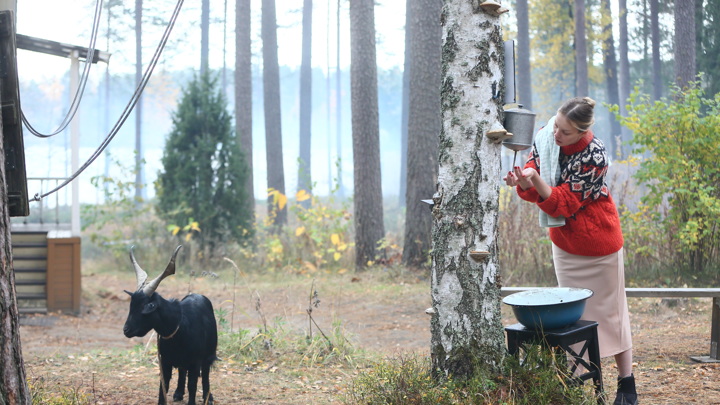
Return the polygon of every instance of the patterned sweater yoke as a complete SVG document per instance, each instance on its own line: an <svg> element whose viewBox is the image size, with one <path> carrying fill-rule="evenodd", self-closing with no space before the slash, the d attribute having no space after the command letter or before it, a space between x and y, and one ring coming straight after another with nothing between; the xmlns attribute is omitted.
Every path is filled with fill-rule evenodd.
<svg viewBox="0 0 720 405"><path fill-rule="evenodd" d="M554 185L550 197L544 201L533 187L527 190L517 187L517 191L520 197L535 204L550 216L556 217L562 215L567 219L564 226L549 229L550 238L557 246L569 253L586 256L601 256L617 252L624 244L618 213L605 181L609 164L604 144L588 130L588 134L575 144L562 147L559 159L561 172L558 184ZM525 166L539 170L539 157L534 147Z"/></svg>

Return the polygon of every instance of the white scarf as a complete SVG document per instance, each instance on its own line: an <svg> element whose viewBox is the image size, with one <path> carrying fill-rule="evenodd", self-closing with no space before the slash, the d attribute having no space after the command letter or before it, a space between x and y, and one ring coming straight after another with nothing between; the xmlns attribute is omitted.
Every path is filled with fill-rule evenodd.
<svg viewBox="0 0 720 405"><path fill-rule="evenodd" d="M555 187L560 176L559 159L560 147L555 143L553 131L554 127L555 116L553 116L543 128L538 133L535 139L535 145L538 152L540 163L540 177L551 187ZM565 218L562 216L556 217L552 217L540 209L539 212L539 225L542 227L557 227L565 225Z"/></svg>

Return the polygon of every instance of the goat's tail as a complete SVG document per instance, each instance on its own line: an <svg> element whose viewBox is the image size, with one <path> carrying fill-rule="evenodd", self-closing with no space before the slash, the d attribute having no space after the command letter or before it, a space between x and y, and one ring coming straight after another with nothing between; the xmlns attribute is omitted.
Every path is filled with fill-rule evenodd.
<svg viewBox="0 0 720 405"><path fill-rule="evenodd" d="M213 365L215 361L222 361L216 354L212 354L206 358L206 362L208 366L212 366Z"/></svg>

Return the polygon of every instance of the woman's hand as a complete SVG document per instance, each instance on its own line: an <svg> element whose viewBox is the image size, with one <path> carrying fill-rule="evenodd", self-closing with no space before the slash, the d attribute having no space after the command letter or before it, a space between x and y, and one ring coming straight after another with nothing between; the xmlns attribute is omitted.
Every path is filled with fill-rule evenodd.
<svg viewBox="0 0 720 405"><path fill-rule="evenodd" d="M534 186L532 180L532 179L539 176L536 170L532 168L528 168L522 169L517 165L513 170L509 172L503 179L508 186L514 187L519 185L524 191Z"/></svg>

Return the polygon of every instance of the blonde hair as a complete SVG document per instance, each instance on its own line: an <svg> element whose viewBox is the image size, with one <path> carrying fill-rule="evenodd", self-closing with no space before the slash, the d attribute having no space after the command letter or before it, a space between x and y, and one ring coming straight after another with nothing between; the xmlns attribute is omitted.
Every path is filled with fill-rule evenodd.
<svg viewBox="0 0 720 405"><path fill-rule="evenodd" d="M594 100L588 97L576 97L568 100L558 109L557 113L563 114L572 125L581 132L587 131L594 123L594 107L596 103Z"/></svg>

